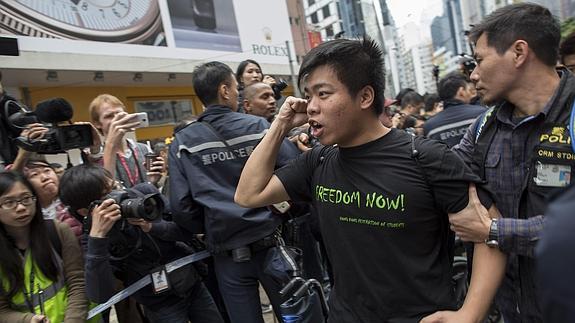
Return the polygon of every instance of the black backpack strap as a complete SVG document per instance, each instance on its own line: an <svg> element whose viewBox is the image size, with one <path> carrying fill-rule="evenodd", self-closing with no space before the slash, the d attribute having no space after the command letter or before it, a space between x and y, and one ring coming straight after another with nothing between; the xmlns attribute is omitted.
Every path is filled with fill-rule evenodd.
<svg viewBox="0 0 575 323"><path fill-rule="evenodd" d="M48 236L53 247L60 257L62 257L62 244L58 234L57 231L55 222L52 220L46 220L45 222L45 226Z"/></svg>

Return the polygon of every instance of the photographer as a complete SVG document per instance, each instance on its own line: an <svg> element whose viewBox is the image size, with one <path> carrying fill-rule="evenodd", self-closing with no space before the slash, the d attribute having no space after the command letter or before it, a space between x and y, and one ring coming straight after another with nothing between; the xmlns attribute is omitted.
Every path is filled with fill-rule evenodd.
<svg viewBox="0 0 575 323"><path fill-rule="evenodd" d="M61 180L60 191L62 201L79 214L85 217L85 233L87 241L87 250L85 250L86 268L86 287L88 298L99 303L107 301L114 293L114 276L123 282L125 288L150 273L155 273L170 282L166 285L151 284L137 291L133 296L137 302L144 306L146 316L152 322L223 322L210 295L192 265L187 265L168 274L161 268L166 264L189 254L178 247L175 241L191 236L183 232L174 223L161 221L150 223L143 220L157 217L161 211L161 201L155 199L148 204L134 189L124 192L112 191L114 180L109 172L98 166L80 165L67 170ZM134 204L144 206L136 211L125 204L121 197L125 194L140 200Z"/></svg>
<svg viewBox="0 0 575 323"><path fill-rule="evenodd" d="M161 178L164 167L164 161L161 157L157 157L152 165L144 165L145 155L151 151L146 145L132 141L133 140L124 137L126 133L135 129L140 123L134 119L134 115L125 112L125 106L117 97L107 94L101 94L94 99L90 104L89 108L92 122L104 137L103 158L102 164L124 187L129 188L139 183L149 182L156 185ZM95 156L96 159L101 156Z"/></svg>

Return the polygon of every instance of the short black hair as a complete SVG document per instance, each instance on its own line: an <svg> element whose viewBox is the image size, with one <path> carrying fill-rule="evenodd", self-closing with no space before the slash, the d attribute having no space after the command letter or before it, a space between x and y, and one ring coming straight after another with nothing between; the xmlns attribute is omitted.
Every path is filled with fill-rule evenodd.
<svg viewBox="0 0 575 323"><path fill-rule="evenodd" d="M439 97L442 101L449 100L453 99L458 92L459 88L463 87L465 89L468 85L466 77L462 74L458 72L452 72L447 75L441 79L438 85L438 91Z"/></svg>
<svg viewBox="0 0 575 323"><path fill-rule="evenodd" d="M374 101L373 105L376 114L379 115L383 109L385 82L385 75L383 55L382 51L375 41L366 37L362 40L338 39L322 43L310 51L304 58L298 74L298 87L301 87L303 79L317 68L321 66L328 66L333 69L338 79L347 89L349 94L354 97L358 94L361 89L368 85L372 87L374 91Z"/></svg>
<svg viewBox="0 0 575 323"><path fill-rule="evenodd" d="M425 108L425 112L430 112L434 109L436 104L441 101L438 94L432 93L430 94L428 94L424 95Z"/></svg>
<svg viewBox="0 0 575 323"><path fill-rule="evenodd" d="M251 59L246 59L248 60L241 61L236 70L236 80L238 83L238 85L243 86L242 77L243 74L248 64L251 64L249 63L256 65L262 72L261 66L256 61ZM262 73L262 79L263 77L263 71Z"/></svg>
<svg viewBox="0 0 575 323"><path fill-rule="evenodd" d="M109 182L114 179L109 171L99 166L85 164L81 164L70 168L64 172L60 181L59 190L59 196L61 201L73 211L84 208L88 209L91 203L102 198L105 192L110 190Z"/></svg>
<svg viewBox="0 0 575 323"><path fill-rule="evenodd" d="M411 88L404 88L399 91L400 92L396 95L395 100L400 103L404 95L410 92L415 92L415 90Z"/></svg>
<svg viewBox="0 0 575 323"><path fill-rule="evenodd" d="M201 102L206 106L217 103L218 97L218 89L221 84L231 85L233 72L229 66L223 63L215 61L212 61L196 67L192 74L193 81L192 81L194 90Z"/></svg>
<svg viewBox="0 0 575 323"><path fill-rule="evenodd" d="M423 96L422 96L418 93L414 91L409 91L403 95L403 96L400 104L402 109L410 105L414 107L415 107L424 103L424 101Z"/></svg>
<svg viewBox="0 0 575 323"><path fill-rule="evenodd" d="M469 36L472 42L476 43L482 34L486 34L488 46L494 47L499 55L504 54L515 41L520 39L526 41L535 54L535 56L545 64L549 66L555 66L557 61L560 38L560 25L558 21L547 8L536 4L528 3L519 3L506 6L499 9L490 14L480 23L472 27Z"/></svg>
<svg viewBox="0 0 575 323"><path fill-rule="evenodd" d="M575 32L573 32L567 36L561 43L559 51L561 63L564 64L564 60L565 56L571 55L575 54Z"/></svg>

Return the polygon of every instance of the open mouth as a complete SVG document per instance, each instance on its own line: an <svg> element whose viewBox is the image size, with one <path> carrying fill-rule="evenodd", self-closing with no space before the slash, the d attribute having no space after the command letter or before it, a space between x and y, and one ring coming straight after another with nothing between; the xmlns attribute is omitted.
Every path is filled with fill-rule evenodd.
<svg viewBox="0 0 575 323"><path fill-rule="evenodd" d="M318 138L322 135L323 131L323 126L319 123L313 120L310 120L309 123L311 130L311 135L317 138Z"/></svg>

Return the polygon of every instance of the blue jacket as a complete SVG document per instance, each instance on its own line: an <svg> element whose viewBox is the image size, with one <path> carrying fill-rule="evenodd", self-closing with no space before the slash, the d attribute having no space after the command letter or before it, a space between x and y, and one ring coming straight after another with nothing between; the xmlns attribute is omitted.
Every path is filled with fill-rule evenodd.
<svg viewBox="0 0 575 323"><path fill-rule="evenodd" d="M174 140L170 145L169 164L171 193L170 198L174 221L188 230L195 233L205 232L208 248L213 252L220 252L241 247L261 239L271 234L281 222L281 218L265 208L250 209L241 207L234 202L234 194L243 168L249 156L269 127L269 123L260 117L233 112L229 107L214 105L208 107L198 120L176 133ZM280 149L276 163L279 168L298 155L298 149L286 139ZM219 134L215 133L201 122L209 123ZM223 137L233 152L219 138Z"/></svg>
<svg viewBox="0 0 575 323"><path fill-rule="evenodd" d="M441 141L452 147L459 143L469 126L474 122L477 117L486 111L485 107L474 105L470 105L454 99L455 100L446 100L444 103L444 110L435 115L426 122L423 127L425 136L429 138Z"/></svg>

